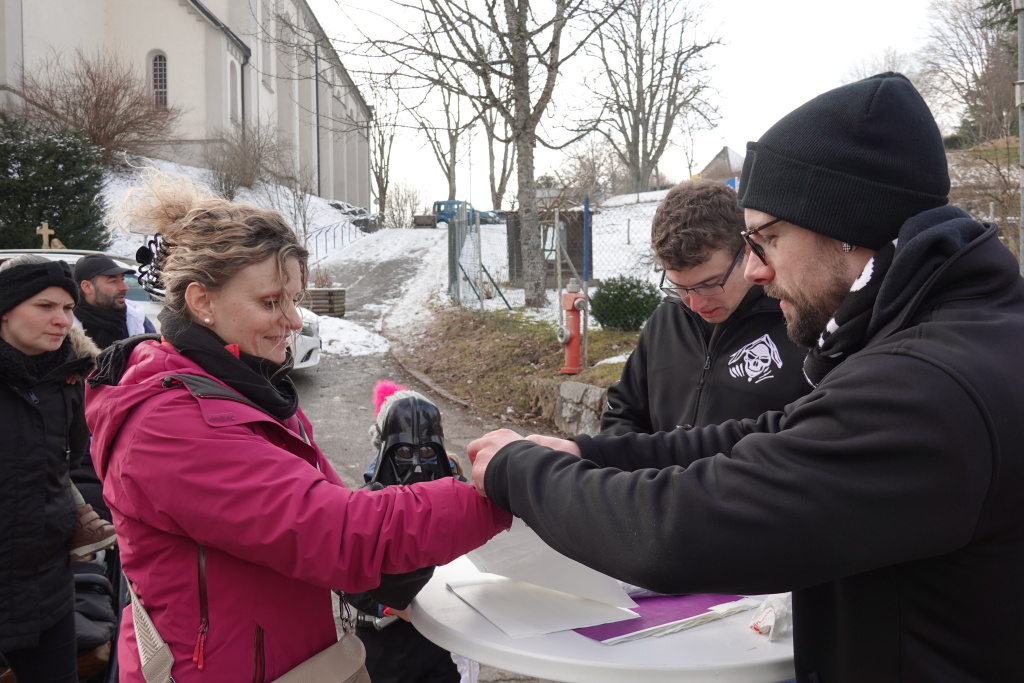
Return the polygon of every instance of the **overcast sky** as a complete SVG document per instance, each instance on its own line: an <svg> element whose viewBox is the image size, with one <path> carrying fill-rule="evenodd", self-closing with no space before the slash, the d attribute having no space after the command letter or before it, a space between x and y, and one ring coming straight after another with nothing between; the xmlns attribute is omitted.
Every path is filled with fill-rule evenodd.
<svg viewBox="0 0 1024 683"><path fill-rule="evenodd" d="M700 169L725 145L743 154L747 140L755 140L774 122L799 105L818 94L841 84L852 68L870 61L891 47L899 52L917 51L926 36L929 0L859 0L850 3L833 0L710 0L704 12L704 30L718 35L724 44L708 51L708 61L713 64L711 85L717 90L721 120L716 129L701 134L696 144L696 170ZM425 203L446 197L447 186L432 157L417 141L407 140L397 147L392 161L393 179L421 188ZM477 143L459 176L458 194L480 208L490 208L486 150ZM345 35L344 22L331 0L309 0L328 34ZM687 177L683 154L677 150L668 152L660 165L662 172L677 181ZM537 162L537 175L548 172L559 162L557 153L539 152ZM364 0L340 0L348 7Z"/></svg>

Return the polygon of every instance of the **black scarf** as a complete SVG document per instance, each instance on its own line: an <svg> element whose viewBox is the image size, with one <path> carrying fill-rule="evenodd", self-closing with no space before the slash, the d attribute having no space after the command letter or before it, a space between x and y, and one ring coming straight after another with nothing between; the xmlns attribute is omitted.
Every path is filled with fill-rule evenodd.
<svg viewBox="0 0 1024 683"><path fill-rule="evenodd" d="M56 350L34 355L27 355L0 338L0 375L13 383L27 387L32 385L66 363L71 353L71 343L69 338L65 337L61 347Z"/></svg>
<svg viewBox="0 0 1024 683"><path fill-rule="evenodd" d="M973 220L963 210L953 207L941 207L918 214L904 224L897 239L881 248L868 262L815 345L809 352L804 363L804 373L810 384L816 387L827 374L849 356L865 347L868 341L896 316L924 286L928 279L959 250L985 232L985 226Z"/></svg>
<svg viewBox="0 0 1024 683"><path fill-rule="evenodd" d="M225 342L209 329L175 314L165 308L159 316L162 336L183 355L199 364L204 370L250 400L271 415L281 420L292 418L298 407L297 391L288 373L291 367L291 356L283 365L241 352L238 359L225 348Z"/></svg>
<svg viewBox="0 0 1024 683"><path fill-rule="evenodd" d="M76 307L74 311L76 317L81 323L87 335L102 349L127 336L127 314L126 309L114 310L94 306L82 299Z"/></svg>

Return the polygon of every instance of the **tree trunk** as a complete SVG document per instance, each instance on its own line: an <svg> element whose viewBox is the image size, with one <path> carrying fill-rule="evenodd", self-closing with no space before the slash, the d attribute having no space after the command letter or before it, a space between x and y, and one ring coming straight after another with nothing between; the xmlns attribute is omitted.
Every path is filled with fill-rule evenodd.
<svg viewBox="0 0 1024 683"><path fill-rule="evenodd" d="M517 147L518 161L517 168L520 226L520 243L521 247L523 284L525 297L525 306L533 308L541 308L547 303L544 279L544 265L540 239L540 231L534 172L534 148L535 134L525 132L517 138Z"/></svg>

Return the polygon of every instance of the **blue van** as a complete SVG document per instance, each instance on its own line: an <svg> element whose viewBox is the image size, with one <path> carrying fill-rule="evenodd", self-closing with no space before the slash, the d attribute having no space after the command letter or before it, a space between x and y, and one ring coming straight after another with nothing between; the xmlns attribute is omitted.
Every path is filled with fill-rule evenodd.
<svg viewBox="0 0 1024 683"><path fill-rule="evenodd" d="M448 223L452 221L462 206L465 205L466 214L467 220L472 224L476 224L478 213L470 203L459 200L442 200L434 202L433 211L435 218L435 224L442 222Z"/></svg>

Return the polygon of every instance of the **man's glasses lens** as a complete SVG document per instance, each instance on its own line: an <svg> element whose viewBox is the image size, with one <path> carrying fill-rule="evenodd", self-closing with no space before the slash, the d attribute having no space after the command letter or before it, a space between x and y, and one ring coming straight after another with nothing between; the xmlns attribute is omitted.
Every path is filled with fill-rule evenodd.
<svg viewBox="0 0 1024 683"><path fill-rule="evenodd" d="M751 250L761 261L764 265L768 265L766 260L766 256L763 247L753 239L753 236L762 230L782 221L782 218L776 218L758 227L747 230L741 231L741 235L744 239Z"/></svg>
<svg viewBox="0 0 1024 683"><path fill-rule="evenodd" d="M698 286L690 288L671 284L665 286L667 273L663 272L659 288L670 300L679 301L688 297L692 292L700 296L711 297L724 294L726 284L730 276L742 258L746 247L742 247L735 256L729 268L719 283Z"/></svg>

